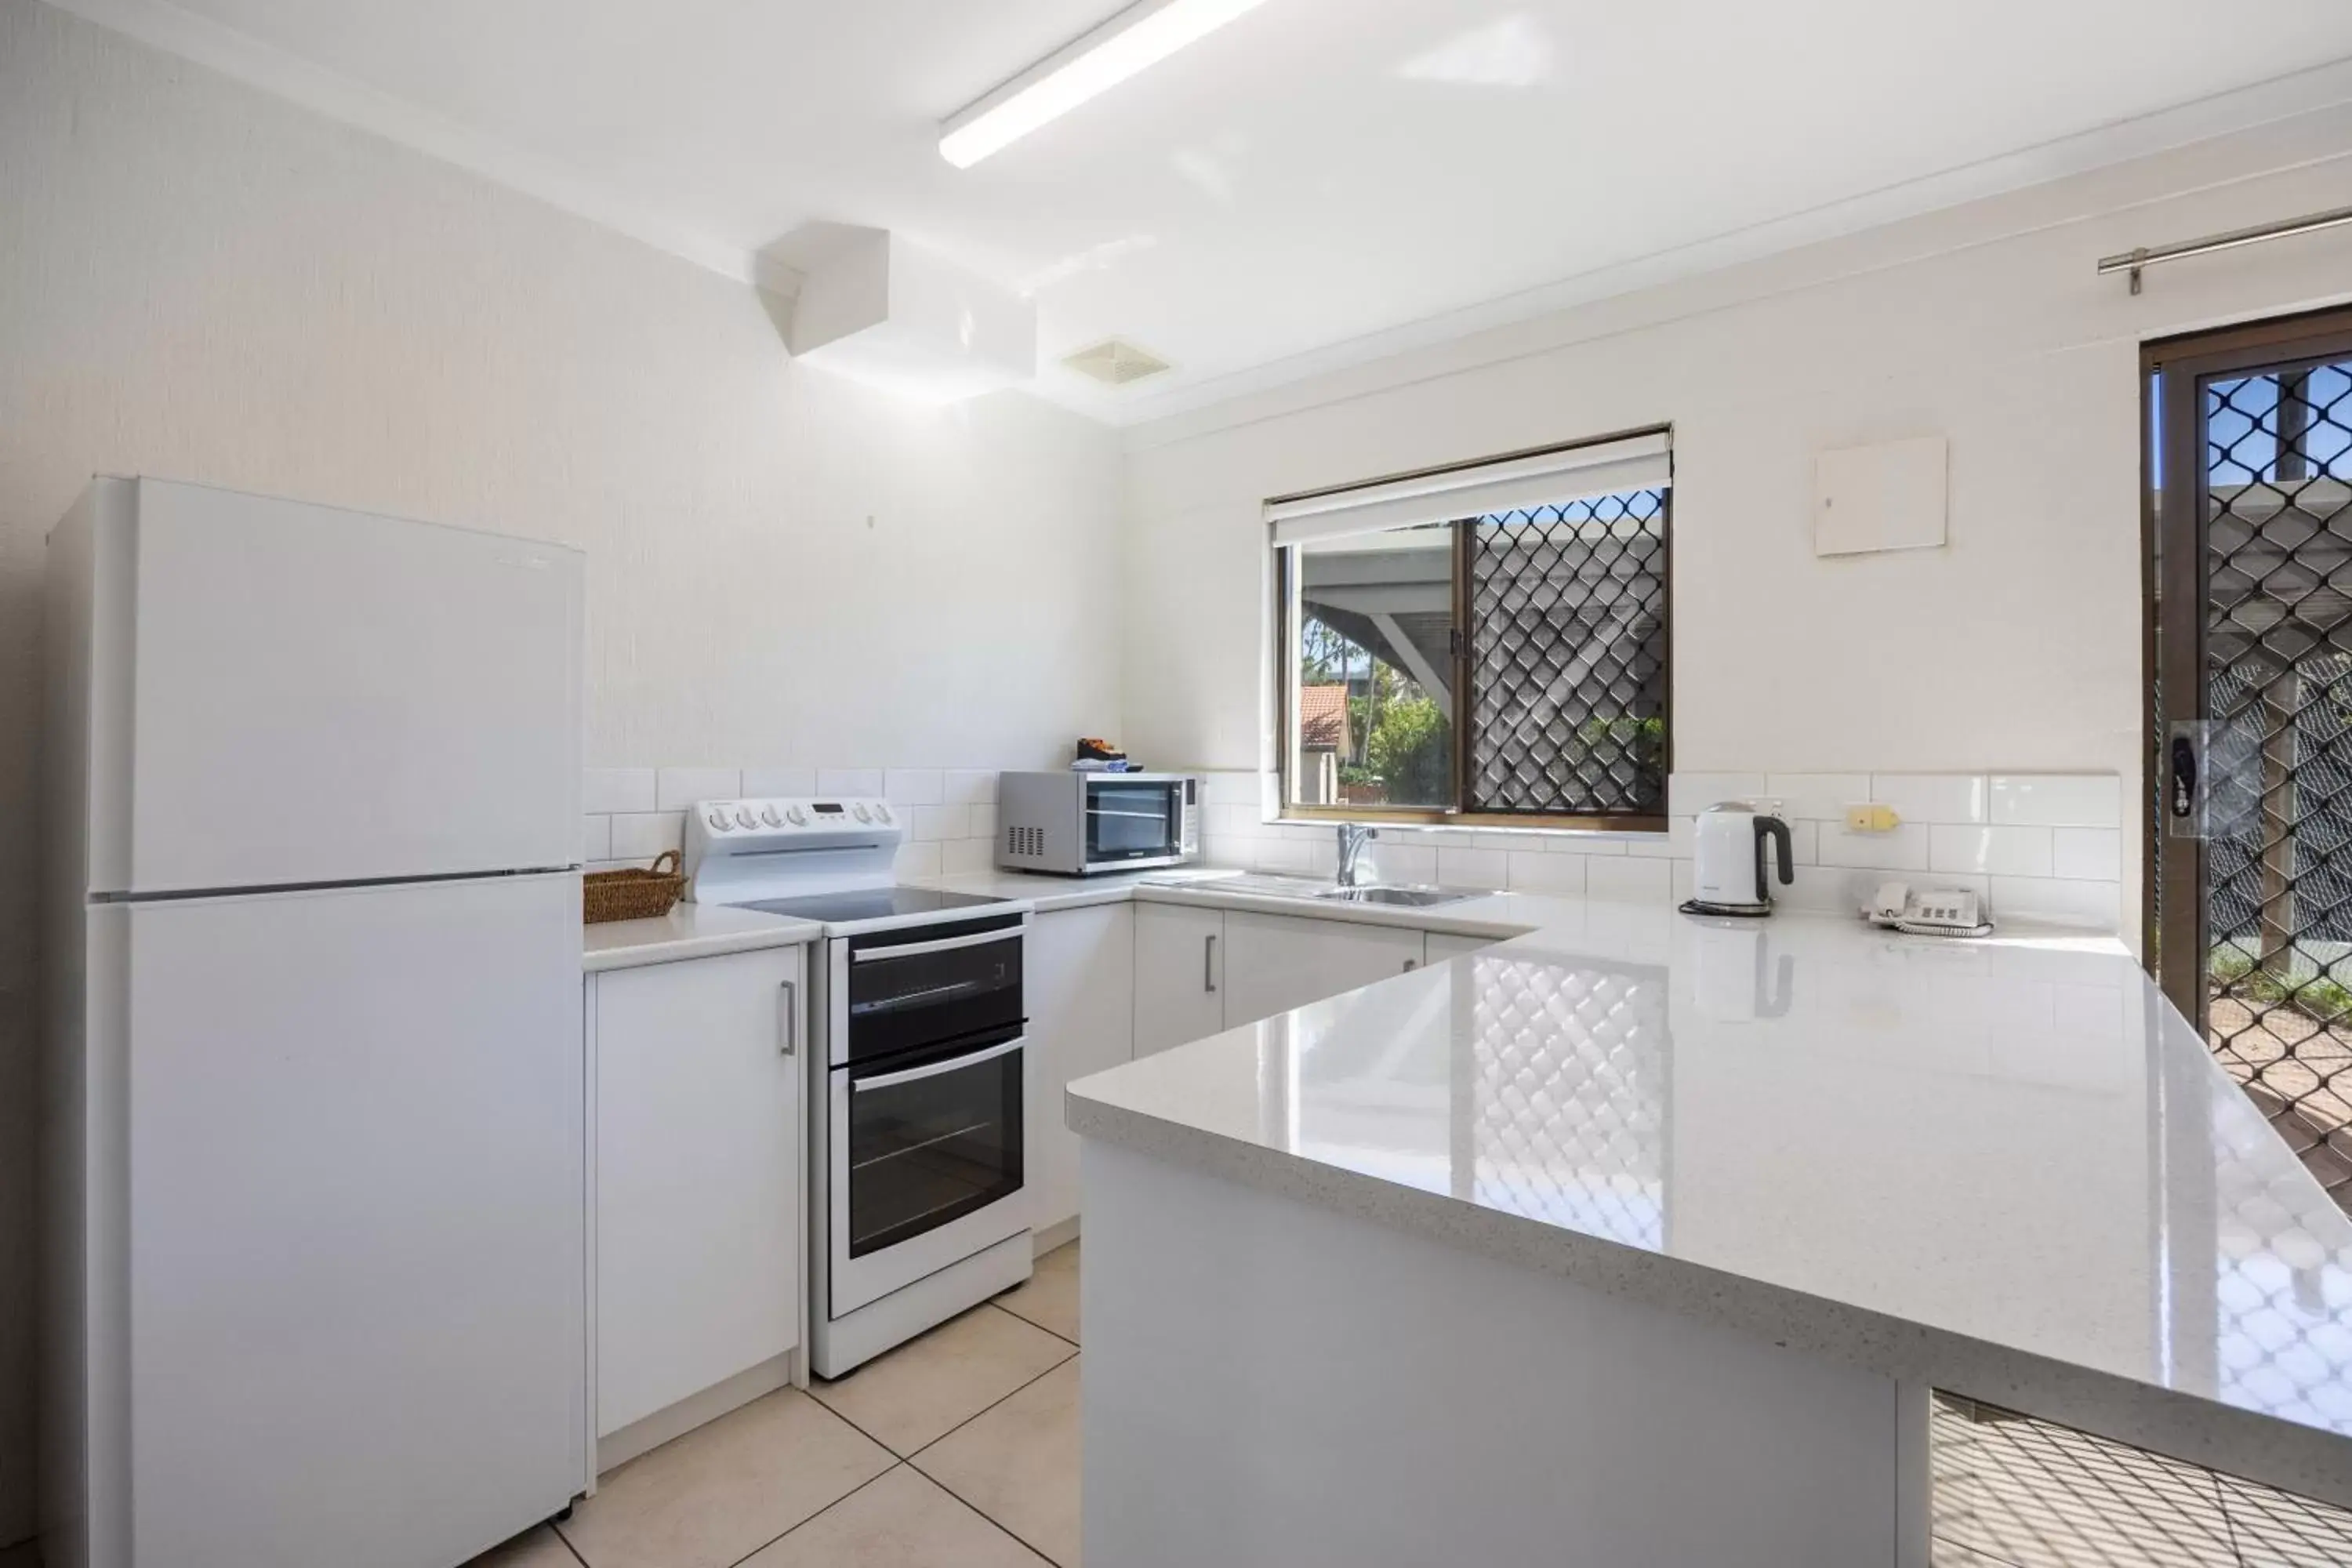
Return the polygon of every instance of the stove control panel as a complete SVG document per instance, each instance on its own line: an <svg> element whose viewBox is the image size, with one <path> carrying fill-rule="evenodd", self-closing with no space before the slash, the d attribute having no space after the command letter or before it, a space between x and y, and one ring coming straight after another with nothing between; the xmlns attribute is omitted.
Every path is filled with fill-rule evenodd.
<svg viewBox="0 0 2352 1568"><path fill-rule="evenodd" d="M690 899L703 902L742 902L806 891L828 891L847 884L888 885L898 848L908 836L904 810L872 797L814 796L700 801L686 812L683 858Z"/></svg>
<svg viewBox="0 0 2352 1568"><path fill-rule="evenodd" d="M899 810L880 800L848 797L699 802L689 814L712 837L758 833L802 833L898 827L900 822Z"/></svg>

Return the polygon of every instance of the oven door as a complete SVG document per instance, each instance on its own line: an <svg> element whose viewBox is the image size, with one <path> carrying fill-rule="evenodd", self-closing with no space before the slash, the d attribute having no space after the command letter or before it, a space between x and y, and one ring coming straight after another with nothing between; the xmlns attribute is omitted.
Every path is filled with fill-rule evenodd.
<svg viewBox="0 0 2352 1568"><path fill-rule="evenodd" d="M1024 1104L1027 1054L1025 1036L1018 1029L830 1068L828 1277L831 1314L837 1318L1021 1232L1026 1226Z"/></svg>
<svg viewBox="0 0 2352 1568"><path fill-rule="evenodd" d="M1181 855L1185 783L1181 780L1129 780L1114 776L1084 780L1083 859L1089 868L1141 861L1170 862Z"/></svg>

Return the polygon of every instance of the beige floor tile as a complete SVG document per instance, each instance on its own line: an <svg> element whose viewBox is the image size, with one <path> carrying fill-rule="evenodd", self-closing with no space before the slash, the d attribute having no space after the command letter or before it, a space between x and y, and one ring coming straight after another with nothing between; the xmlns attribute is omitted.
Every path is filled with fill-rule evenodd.
<svg viewBox="0 0 2352 1568"><path fill-rule="evenodd" d="M590 1568L727 1568L889 1468L894 1459L886 1450L796 1389L778 1391L646 1454L603 1478L597 1495L581 1501L560 1531Z"/></svg>
<svg viewBox="0 0 2352 1568"><path fill-rule="evenodd" d="M742 1568L1042 1568L1042 1558L910 1467L902 1466L838 1502L749 1560Z"/></svg>
<svg viewBox="0 0 2352 1568"><path fill-rule="evenodd" d="M551 1528L542 1523L473 1560L466 1568L579 1568L578 1560ZM0 1553L0 1568L12 1568L5 1555Z"/></svg>
<svg viewBox="0 0 2352 1568"><path fill-rule="evenodd" d="M1076 1352L1071 1344L1018 1318L984 1304L872 1361L837 1382L813 1384L814 1396L902 1457L910 1455Z"/></svg>
<svg viewBox="0 0 2352 1568"><path fill-rule="evenodd" d="M916 1466L964 1500L1065 1568L1077 1568L1079 1562L1079 1361L1061 1365L916 1456Z"/></svg>
<svg viewBox="0 0 2352 1568"><path fill-rule="evenodd" d="M1072 1241L1037 1259L1030 1280L995 1300L995 1305L1075 1343L1080 1341L1079 1281L1080 1241Z"/></svg>

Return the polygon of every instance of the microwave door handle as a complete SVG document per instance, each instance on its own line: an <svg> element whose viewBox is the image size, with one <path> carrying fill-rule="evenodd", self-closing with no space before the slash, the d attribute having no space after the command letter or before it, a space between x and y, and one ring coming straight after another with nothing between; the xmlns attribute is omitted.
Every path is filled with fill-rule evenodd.
<svg viewBox="0 0 2352 1568"><path fill-rule="evenodd" d="M934 941L862 949L852 952L852 963L863 963L921 955L1019 939L1024 933L1023 926L1015 925L1003 930Z"/></svg>
<svg viewBox="0 0 2352 1568"><path fill-rule="evenodd" d="M1018 1037L972 1054L898 1072L862 1079L853 1079L850 1086L854 1094L894 1087L977 1066L1023 1047L1026 1037Z"/></svg>

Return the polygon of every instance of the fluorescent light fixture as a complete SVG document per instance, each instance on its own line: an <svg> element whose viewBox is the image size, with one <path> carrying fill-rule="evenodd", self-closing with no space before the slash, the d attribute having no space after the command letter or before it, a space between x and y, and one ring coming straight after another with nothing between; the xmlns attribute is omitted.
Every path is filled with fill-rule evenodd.
<svg viewBox="0 0 2352 1568"><path fill-rule="evenodd" d="M939 148L947 162L965 169L1260 5L1263 0L1141 0L942 122Z"/></svg>

